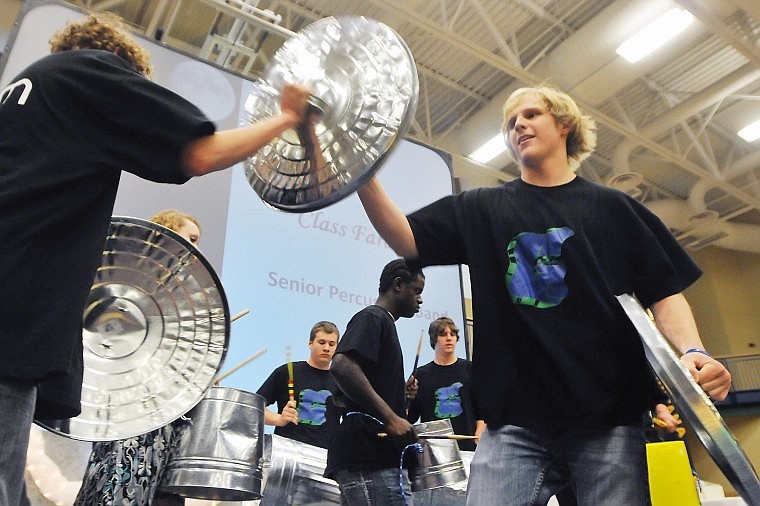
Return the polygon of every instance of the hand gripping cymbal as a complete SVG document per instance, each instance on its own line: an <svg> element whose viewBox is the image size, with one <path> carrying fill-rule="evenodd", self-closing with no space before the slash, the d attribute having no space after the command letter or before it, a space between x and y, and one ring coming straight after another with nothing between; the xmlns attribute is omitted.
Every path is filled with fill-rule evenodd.
<svg viewBox="0 0 760 506"><path fill-rule="evenodd" d="M292 212L310 212L337 202L360 188L376 173L399 138L405 135L413 119L418 97L418 78L411 52L402 39L390 27L371 19L347 16L325 18L307 26L280 47L265 71L265 78L254 85L244 105L252 123L278 113L280 96L284 83L293 82L313 89L311 105L314 121L276 137L247 161L245 170L249 183L265 203L280 210Z"/></svg>
<svg viewBox="0 0 760 506"><path fill-rule="evenodd" d="M760 506L760 481L750 461L726 425L718 411L702 389L694 380L688 370L675 355L665 339L636 299L627 294L616 296L620 304L639 333L642 340L647 358L651 366L663 384L678 410L692 427L707 451L728 480L749 506Z"/></svg>

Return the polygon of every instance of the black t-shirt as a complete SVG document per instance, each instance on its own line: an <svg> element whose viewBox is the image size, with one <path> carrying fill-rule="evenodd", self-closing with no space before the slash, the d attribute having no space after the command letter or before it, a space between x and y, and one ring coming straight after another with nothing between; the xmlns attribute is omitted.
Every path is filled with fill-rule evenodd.
<svg viewBox="0 0 760 506"><path fill-rule="evenodd" d="M469 267L476 327L472 356L478 412L489 425L512 424L529 427L559 428L598 425L638 424L642 412L650 407L651 374L639 336L614 296L625 293L635 294L645 306L682 291L702 274L665 225L641 204L624 193L578 178L557 187L535 187L518 179L496 188L483 188L444 198L408 216L422 265L466 263Z"/></svg>
<svg viewBox="0 0 760 506"><path fill-rule="evenodd" d="M410 404L407 417L412 423L418 419L422 422L444 419L450 420L455 434L466 435L474 435L477 418L474 407L474 391L472 381L472 365L470 361L459 358L452 365L441 365L431 362L418 368L415 375L419 388L414 400ZM471 440L460 440L459 445L461 450L475 451L475 443Z"/></svg>
<svg viewBox="0 0 760 506"><path fill-rule="evenodd" d="M403 357L393 317L380 306L372 305L355 314L349 322L336 350L336 354L345 353L358 362L373 388L398 416L405 417L406 408ZM329 447L325 477L334 478L334 473L339 470L363 470L395 468L399 467L400 455L390 438L380 438L376 435L385 429L369 416L379 419L379 414L370 412L365 408L342 396L346 404L344 417ZM409 464L412 456L405 459L405 468Z"/></svg>
<svg viewBox="0 0 760 506"><path fill-rule="evenodd" d="M69 386L51 396L64 407L42 414L53 419L78 414L82 367L81 323L84 307L100 258L122 169L156 182L183 183L188 179L182 167L182 150L191 140L213 133L216 127L194 105L140 75L124 59L103 50L73 50L48 55L27 67L4 89L0 106L0 307L0 376L30 379L59 378Z"/></svg>
<svg viewBox="0 0 760 506"><path fill-rule="evenodd" d="M340 414L334 403L333 394L338 388L328 370L314 368L305 361L292 362L293 374L294 395L297 405L298 425L290 423L274 429L274 434L323 448L327 448L335 429L340 423ZM277 412L280 414L289 400L288 384L289 376L287 364L283 364L274 370L256 392L266 399L267 405L277 403Z"/></svg>

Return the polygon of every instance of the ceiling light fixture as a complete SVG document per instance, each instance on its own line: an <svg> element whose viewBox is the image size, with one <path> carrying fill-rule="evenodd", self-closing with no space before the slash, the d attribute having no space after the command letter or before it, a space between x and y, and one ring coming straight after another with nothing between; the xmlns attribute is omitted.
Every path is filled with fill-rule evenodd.
<svg viewBox="0 0 760 506"><path fill-rule="evenodd" d="M483 164L487 163L506 151L507 147L504 138L502 134L497 134L466 157Z"/></svg>
<svg viewBox="0 0 760 506"><path fill-rule="evenodd" d="M662 46L684 30L695 19L690 13L680 8L673 8L640 30L617 48L616 52L628 61L633 63L641 59Z"/></svg>
<svg viewBox="0 0 760 506"><path fill-rule="evenodd" d="M737 133L741 138L748 142L752 142L760 138L760 119L740 129Z"/></svg>

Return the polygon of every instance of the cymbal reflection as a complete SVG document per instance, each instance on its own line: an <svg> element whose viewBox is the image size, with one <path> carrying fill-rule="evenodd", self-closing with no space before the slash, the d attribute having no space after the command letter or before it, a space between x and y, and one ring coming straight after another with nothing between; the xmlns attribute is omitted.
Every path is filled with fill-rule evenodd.
<svg viewBox="0 0 760 506"><path fill-rule="evenodd" d="M197 404L212 384L225 358L229 339L229 314L226 297L216 274L198 250L171 230L151 222L134 218L114 217L111 222L101 261L90 292L83 318L84 373L82 389L82 413L68 420L37 421L40 425L71 438L92 441L124 439L154 430L178 418Z"/></svg>

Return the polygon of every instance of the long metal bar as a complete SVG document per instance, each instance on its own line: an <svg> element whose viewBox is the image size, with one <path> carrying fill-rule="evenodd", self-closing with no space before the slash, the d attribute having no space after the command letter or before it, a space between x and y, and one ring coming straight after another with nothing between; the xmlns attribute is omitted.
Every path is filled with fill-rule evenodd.
<svg viewBox="0 0 760 506"><path fill-rule="evenodd" d="M254 15L246 11L217 0L197 0L200 2L214 7L220 11L237 18L242 19L256 25L265 30L281 35L287 39L294 37L296 33L281 26Z"/></svg>

